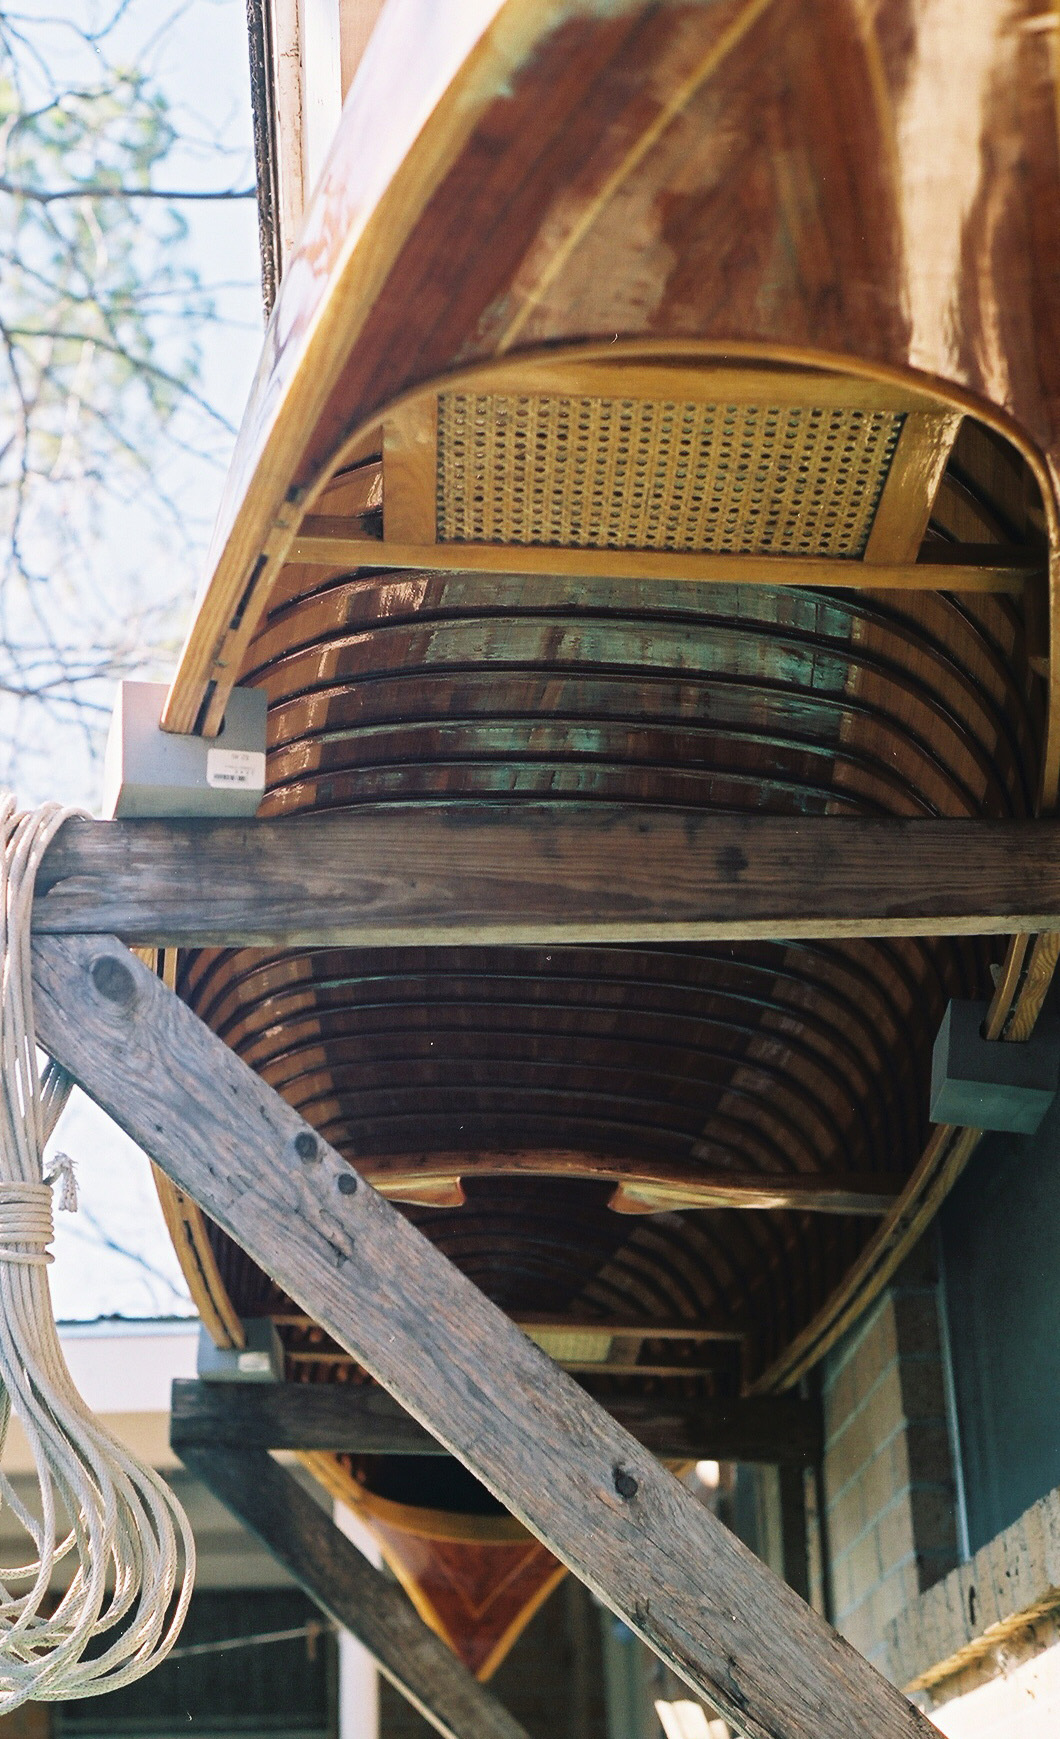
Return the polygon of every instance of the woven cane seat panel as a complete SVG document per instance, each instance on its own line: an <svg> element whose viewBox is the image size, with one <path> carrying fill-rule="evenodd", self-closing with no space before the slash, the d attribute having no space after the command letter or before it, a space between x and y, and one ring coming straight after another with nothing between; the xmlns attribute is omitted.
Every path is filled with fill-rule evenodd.
<svg viewBox="0 0 1060 1739"><path fill-rule="evenodd" d="M438 541L727 554L777 554L858 558L864 552L904 419L902 412L839 407L707 403L455 391L438 395L437 530Z"/></svg>

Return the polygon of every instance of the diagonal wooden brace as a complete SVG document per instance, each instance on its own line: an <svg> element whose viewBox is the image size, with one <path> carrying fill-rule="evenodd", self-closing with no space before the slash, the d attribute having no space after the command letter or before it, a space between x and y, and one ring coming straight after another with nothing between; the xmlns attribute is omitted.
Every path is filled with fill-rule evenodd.
<svg viewBox="0 0 1060 1739"><path fill-rule="evenodd" d="M327 1615L363 1643L389 1681L447 1739L529 1739L524 1729L474 1677L427 1626L398 1587L370 1564L293 1476L262 1450L184 1448L180 1452L189 1469L256 1535Z"/></svg>
<svg viewBox="0 0 1060 1739"><path fill-rule="evenodd" d="M38 1041L176 1182L664 1660L748 1739L925 1739L936 1730L912 1705L753 1555L648 1452L564 1373L115 939L39 938L33 949Z"/></svg>

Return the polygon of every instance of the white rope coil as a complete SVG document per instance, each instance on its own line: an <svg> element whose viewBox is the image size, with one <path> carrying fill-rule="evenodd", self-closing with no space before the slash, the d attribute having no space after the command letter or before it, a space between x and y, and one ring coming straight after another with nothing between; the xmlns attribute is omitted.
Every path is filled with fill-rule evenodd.
<svg viewBox="0 0 1060 1739"><path fill-rule="evenodd" d="M59 1345L47 1281L52 1235L52 1184L62 1182L61 1208L77 1206L72 1163L63 1155L45 1180L41 1157L73 1084L52 1061L38 1078L30 974L30 920L36 871L54 834L72 812L54 804L20 816L10 795L0 799L0 1070L0 1452L11 1415L17 1417L30 1447L38 1482L38 1503L23 1504L11 1480L0 1471L0 1499L28 1536L26 1562L0 1567L0 1717L29 1700L66 1700L104 1693L140 1678L171 1650L186 1614L194 1573L194 1543L185 1515L163 1479L128 1453L93 1417L74 1388Z"/></svg>
<svg viewBox="0 0 1060 1739"><path fill-rule="evenodd" d="M51 1189L48 1184L14 1184L3 1182L0 1186L0 1262L46 1266L54 1259L47 1247L54 1236Z"/></svg>

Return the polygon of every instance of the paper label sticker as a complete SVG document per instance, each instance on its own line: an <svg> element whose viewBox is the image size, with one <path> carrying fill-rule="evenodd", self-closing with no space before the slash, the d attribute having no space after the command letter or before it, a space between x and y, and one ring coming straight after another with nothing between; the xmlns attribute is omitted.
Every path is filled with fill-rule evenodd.
<svg viewBox="0 0 1060 1739"><path fill-rule="evenodd" d="M272 1374L272 1365L268 1351L240 1351L237 1360L237 1367L240 1372L250 1375L259 1375L268 1376Z"/></svg>
<svg viewBox="0 0 1060 1739"><path fill-rule="evenodd" d="M262 752L212 748L207 751L206 776L209 788L247 789L263 791L265 785L266 755Z"/></svg>

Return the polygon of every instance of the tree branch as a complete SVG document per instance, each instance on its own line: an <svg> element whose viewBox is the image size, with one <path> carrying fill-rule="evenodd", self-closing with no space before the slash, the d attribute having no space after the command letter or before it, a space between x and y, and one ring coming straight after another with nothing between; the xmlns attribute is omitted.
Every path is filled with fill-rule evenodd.
<svg viewBox="0 0 1060 1739"><path fill-rule="evenodd" d="M256 198L256 187L239 189L203 190L140 188L102 183L86 183L65 189L40 189L0 178L0 192L8 195L44 205L67 200L108 198L157 200L165 202L246 200Z"/></svg>

